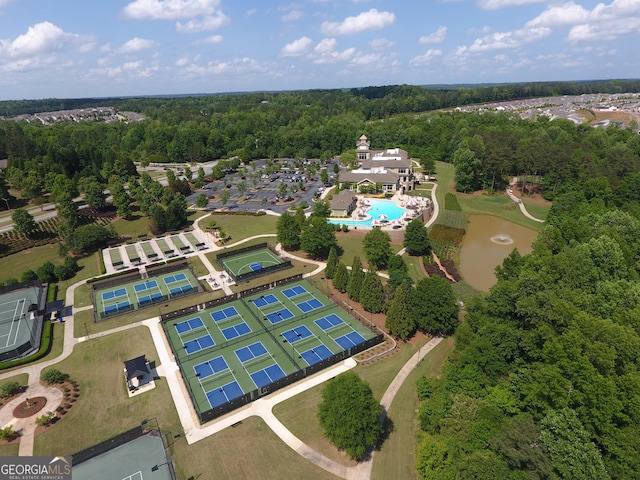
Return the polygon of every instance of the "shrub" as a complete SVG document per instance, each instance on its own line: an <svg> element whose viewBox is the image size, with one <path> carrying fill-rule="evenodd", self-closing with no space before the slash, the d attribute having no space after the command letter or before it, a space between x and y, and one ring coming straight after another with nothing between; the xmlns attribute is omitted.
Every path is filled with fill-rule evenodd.
<svg viewBox="0 0 640 480"><path fill-rule="evenodd" d="M41 376L41 380L48 384L56 384L64 382L68 379L68 374L65 374L56 369L49 369L42 372Z"/></svg>
<svg viewBox="0 0 640 480"><path fill-rule="evenodd" d="M52 417L48 415L45 414L40 416L36 418L36 425L41 426L45 426L51 423Z"/></svg>
<svg viewBox="0 0 640 480"><path fill-rule="evenodd" d="M20 392L21 388L20 384L17 382L8 382L3 384L0 388L0 398L7 398L11 396Z"/></svg>

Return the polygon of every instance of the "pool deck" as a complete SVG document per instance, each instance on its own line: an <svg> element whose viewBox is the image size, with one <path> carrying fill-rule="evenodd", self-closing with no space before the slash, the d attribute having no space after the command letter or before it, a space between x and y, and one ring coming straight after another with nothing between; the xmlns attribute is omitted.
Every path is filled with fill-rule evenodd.
<svg viewBox="0 0 640 480"><path fill-rule="evenodd" d="M373 225L358 224L357 227L369 229L377 227L399 230L405 228L408 222L402 220L406 218L412 219L418 216L420 211L429 207L431 201L427 198L423 197L410 196L396 192L390 199L380 199L378 198L372 199L378 201L388 201L392 202L397 206L408 210L407 214L403 215L402 219L398 219L377 223L373 220ZM373 219L369 212L372 208L368 203L369 197L362 195L357 195L358 200L357 205L350 217L333 217L329 220L349 222L365 222ZM415 199L415 206L410 205L411 199Z"/></svg>

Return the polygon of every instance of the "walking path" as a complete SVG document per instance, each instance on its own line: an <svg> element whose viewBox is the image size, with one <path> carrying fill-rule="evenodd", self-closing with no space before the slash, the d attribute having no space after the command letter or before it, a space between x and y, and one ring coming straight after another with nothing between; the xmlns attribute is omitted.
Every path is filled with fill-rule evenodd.
<svg viewBox="0 0 640 480"><path fill-rule="evenodd" d="M27 391L0 409L0 427L10 424L21 431L19 455L33 455L33 440L35 432L35 417L19 420L12 417L13 408L29 396L45 396L47 400L46 411L53 411L62 402L62 394L58 389L44 386L39 383L42 370L67 358L77 343L92 340L145 325L150 331L159 356L158 374L166 377L188 444L193 443L252 416L260 416L271 429L290 447L305 458L331 473L347 480L365 480L370 478L374 452L365 460L352 467L341 465L314 450L292 434L273 414L273 406L356 366L356 360L350 358L310 377L253 402L203 427L199 425L193 408L188 401L177 364L164 340L159 316L154 318L82 337L74 338L74 319L73 315L64 323L64 335L63 352L57 358L30 365L0 374L0 380L24 373L29 377ZM435 338L421 348L400 370L383 395L381 402L382 410L379 420L383 421L399 388L412 370L442 339ZM305 273L304 277L318 274L326 267L325 263L301 258L284 251L278 244L277 249L282 255L316 265L314 271ZM191 253L200 258L209 272L206 278L218 273L208 259L204 250ZM69 287L66 293L66 305L73 305L76 288L86 283L86 279ZM435 211L426 226L434 222L439 212L438 202L435 198L436 184L431 192ZM199 227L199 222L205 217L201 217L193 226L205 238L208 234ZM256 238L274 236L270 234L245 239L230 246L237 245ZM226 282L221 282L226 294L231 292ZM92 307L73 308L75 313ZM214 245L213 249L221 248Z"/></svg>
<svg viewBox="0 0 640 480"><path fill-rule="evenodd" d="M506 192L507 194L511 199L512 200L518 204L521 211L526 217L532 220L540 223L544 223L544 220L537 218L532 215L527 211L525 206L521 199L515 196L512 192L511 187L509 187Z"/></svg>

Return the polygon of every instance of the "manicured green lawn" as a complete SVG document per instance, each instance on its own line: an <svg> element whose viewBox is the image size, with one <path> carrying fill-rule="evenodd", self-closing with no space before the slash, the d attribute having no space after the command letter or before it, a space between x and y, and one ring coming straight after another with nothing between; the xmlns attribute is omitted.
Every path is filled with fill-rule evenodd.
<svg viewBox="0 0 640 480"><path fill-rule="evenodd" d="M279 217L271 215L251 216L253 215L231 215L213 214L207 218L200 221L200 226L204 231L206 226L210 225L212 220L215 221L215 225L219 227L222 231L231 237L230 243L234 243L240 240L257 235L268 234L276 234L276 225Z"/></svg>
<svg viewBox="0 0 640 480"><path fill-rule="evenodd" d="M14 278L19 280L23 272L28 269L35 271L45 262L49 261L56 265L62 264L63 260L59 257L58 250L58 245L54 244L50 244L21 251L19 253L7 256L0 259L0 265L3 265L0 269L0 282L5 282L7 279Z"/></svg>
<svg viewBox="0 0 640 480"><path fill-rule="evenodd" d="M352 265L354 256L359 256L362 263L366 269L368 266L366 256L362 248L362 241L367 232L365 231L360 230L356 231L350 231L346 233L337 233L336 235L338 244L343 251L342 255L340 259L347 267ZM396 253L403 248L402 242L396 242L391 244L391 249L392 253Z"/></svg>
<svg viewBox="0 0 640 480"><path fill-rule="evenodd" d="M495 195L457 195L459 204L467 215L478 214L487 214L497 216L512 222L538 231L544 224L528 219L520 210L517 204L512 201L507 195L501 192ZM546 207L541 205L536 205L534 210L544 219L550 207ZM533 215L534 211L529 211Z"/></svg>

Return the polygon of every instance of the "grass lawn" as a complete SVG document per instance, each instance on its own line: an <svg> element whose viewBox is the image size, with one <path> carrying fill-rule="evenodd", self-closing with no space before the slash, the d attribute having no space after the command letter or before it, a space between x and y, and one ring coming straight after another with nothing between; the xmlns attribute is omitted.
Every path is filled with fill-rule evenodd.
<svg viewBox="0 0 640 480"><path fill-rule="evenodd" d="M200 222L200 226L204 231L214 220L216 226L226 234L231 237L230 243L234 243L240 240L257 235L268 234L276 234L276 225L279 217L268 215L255 216L251 215L230 215L212 214L209 218L205 219Z"/></svg>
<svg viewBox="0 0 640 480"><path fill-rule="evenodd" d="M19 448L19 441L16 439L10 443L0 444L0 456L18 456Z"/></svg>
<svg viewBox="0 0 640 480"><path fill-rule="evenodd" d="M343 252L340 259L347 267L352 265L354 256L359 256L364 268L368 267L367 259L362 247L362 240L368 231L361 230L355 231L351 230L346 233L336 233L337 242L340 248L342 248ZM391 243L391 249L392 253L396 253L403 248L402 242Z"/></svg>
<svg viewBox="0 0 640 480"><path fill-rule="evenodd" d="M21 251L21 252L4 257L0 261L2 267L0 270L0 282L4 282L11 278L15 278L19 280L23 272L28 269L35 271L43 264L48 261L52 262L55 266L63 263L63 259L60 258L58 254L59 249L57 244L50 244Z"/></svg>
<svg viewBox="0 0 640 480"><path fill-rule="evenodd" d="M146 235L150 234L150 221L149 217L144 216L139 212L134 212L130 221L120 218L114 222L112 224L115 230L120 237L128 237L135 238L140 235Z"/></svg>
<svg viewBox="0 0 640 480"><path fill-rule="evenodd" d="M523 215L518 206L502 192L495 195L471 195L457 194L458 201L466 215L481 214L487 214L496 216L517 224L533 229L537 231L542 227L542 223L531 220ZM536 212L539 212L544 219L550 207L537 205Z"/></svg>
<svg viewBox="0 0 640 480"><path fill-rule="evenodd" d="M423 375L428 376L438 376L447 357L454 348L454 338L446 338L435 349L426 356L410 374L399 390L391 405L388 415L388 419L392 422L393 428L380 450L375 453L371 478L375 480L392 479L417 479L418 475L415 468L416 431L419 427L416 421L416 414L419 403L417 398L415 385L418 378Z"/></svg>
<svg viewBox="0 0 640 480"><path fill-rule="evenodd" d="M16 374L16 375L5 379L1 381L0 382L0 387L1 387L5 384L13 382L17 382L20 386L25 386L29 383L28 374L24 373L20 373L22 374ZM2 403L1 399L0 401L0 405Z"/></svg>
<svg viewBox="0 0 640 480"><path fill-rule="evenodd" d="M316 416L317 407L321 400L321 392L325 385L318 386L301 393L290 399L275 406L273 412L291 431L296 437L327 457L344 465L354 465L355 463L339 450L324 437L323 430ZM370 384L375 398L380 399L391 381L406 362L417 350L411 345L403 344L396 355L366 367L358 366L354 371Z"/></svg>

